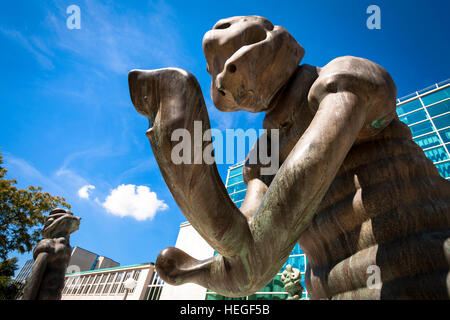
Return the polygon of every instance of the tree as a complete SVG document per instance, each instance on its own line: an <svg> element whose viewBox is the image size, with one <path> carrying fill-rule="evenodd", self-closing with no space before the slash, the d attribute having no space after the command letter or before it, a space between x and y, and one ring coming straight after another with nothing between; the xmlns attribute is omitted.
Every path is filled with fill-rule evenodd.
<svg viewBox="0 0 450 320"><path fill-rule="evenodd" d="M24 253L31 251L32 249L41 238L39 226L44 222L44 213L48 212L57 207L64 207L70 210L70 205L65 202L65 198L51 195L47 192L43 192L41 187L30 186L26 189L18 189L16 186L17 182L14 178L9 180L5 178L7 171L2 165L3 163L2 155L0 153L0 262L0 278L0 291L6 288L9 283L4 277L11 278L17 268L16 264L17 260L11 259L8 260L8 255L13 251Z"/></svg>
<svg viewBox="0 0 450 320"><path fill-rule="evenodd" d="M20 284L11 279L14 275L14 274L18 267L17 264L17 258L13 257L15 258L8 259L4 261L0 262L0 300L7 300L14 299L18 296L22 289L22 284Z"/></svg>

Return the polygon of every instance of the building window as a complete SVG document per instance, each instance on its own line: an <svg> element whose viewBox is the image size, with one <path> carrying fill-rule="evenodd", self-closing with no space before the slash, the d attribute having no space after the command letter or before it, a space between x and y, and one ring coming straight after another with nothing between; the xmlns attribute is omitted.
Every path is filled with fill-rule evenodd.
<svg viewBox="0 0 450 320"><path fill-rule="evenodd" d="M439 145L441 142L437 134L435 133L431 133L433 134L426 135L419 138L414 139L415 142L423 149L425 149Z"/></svg>
<svg viewBox="0 0 450 320"><path fill-rule="evenodd" d="M81 277L82 281L81 279L81 284L79 288L76 293L78 295L80 295L83 291L85 289L85 285L88 279L88 276L85 276Z"/></svg>
<svg viewBox="0 0 450 320"><path fill-rule="evenodd" d="M93 285L92 285L90 290L89 293L89 294L93 294L95 293L98 286L98 283L100 279L100 275L95 275L95 277L93 281Z"/></svg>
<svg viewBox="0 0 450 320"><path fill-rule="evenodd" d="M88 280L86 284L85 288L83 292L83 295L87 295L90 289L92 281L93 281L94 276L90 275L89 277L88 275Z"/></svg>
<svg viewBox="0 0 450 320"><path fill-rule="evenodd" d="M410 129L414 138L415 137L425 134L429 133L433 130L431 122L427 120L428 121L421 122L421 123L410 126Z"/></svg>
<svg viewBox="0 0 450 320"><path fill-rule="evenodd" d="M243 169L242 170L242 166L236 168L234 168L230 170L229 171L228 175L230 176L228 177L231 177L241 174Z"/></svg>
<svg viewBox="0 0 450 320"><path fill-rule="evenodd" d="M228 185L230 186L240 182L244 180L243 179L242 175L238 175L228 179ZM241 168L240 168L241 170L243 169Z"/></svg>
<svg viewBox="0 0 450 320"><path fill-rule="evenodd" d="M235 202L239 201L244 200L246 193L245 189L244 191L241 191L230 195L231 198L233 202Z"/></svg>
<svg viewBox="0 0 450 320"><path fill-rule="evenodd" d="M123 294L125 290L123 282L127 280L131 275L132 271L127 271L125 275L121 285L120 286L119 292L117 293L122 294Z"/></svg>
<svg viewBox="0 0 450 320"><path fill-rule="evenodd" d="M416 99L401 105L397 107L397 114L400 116L413 111L423 108L421 103L419 99Z"/></svg>
<svg viewBox="0 0 450 320"><path fill-rule="evenodd" d="M433 121L437 129L437 130L447 128L450 124L450 113L447 113L447 114L433 118Z"/></svg>
<svg viewBox="0 0 450 320"><path fill-rule="evenodd" d="M241 191L245 191L247 188L246 184L242 181L241 183L236 184L232 186L227 187L227 192L230 194Z"/></svg>
<svg viewBox="0 0 450 320"><path fill-rule="evenodd" d="M156 271L153 271L152 277L147 288L144 296L144 300L159 300L162 290L164 283L160 278Z"/></svg>
<svg viewBox="0 0 450 320"><path fill-rule="evenodd" d="M107 274L103 274L101 277L101 279L97 289L95 293L98 294L100 294L102 291L108 275Z"/></svg>
<svg viewBox="0 0 450 320"><path fill-rule="evenodd" d="M113 281L113 280L117 273L111 273L108 277L107 283L106 283L103 291L102 294L108 294L110 287L111 289L111 285Z"/></svg>
<svg viewBox="0 0 450 320"><path fill-rule="evenodd" d="M68 294L73 295L75 295L79 287L81 279L79 278L81 277L75 277L75 279L72 285L72 289L68 292Z"/></svg>
<svg viewBox="0 0 450 320"><path fill-rule="evenodd" d="M400 118L400 120L408 125L409 125L420 122L427 119L427 115L425 111L426 110L421 109L419 110L414 112Z"/></svg>
<svg viewBox="0 0 450 320"><path fill-rule="evenodd" d="M443 161L449 159L449 157L446 151L443 147L435 147L437 148L430 149L425 151L425 155L433 162L438 162Z"/></svg>
<svg viewBox="0 0 450 320"><path fill-rule="evenodd" d="M440 135L444 143L450 143L450 128L447 128L439 131L439 135ZM450 127L450 124L449 125Z"/></svg>
<svg viewBox="0 0 450 320"><path fill-rule="evenodd" d="M142 270L135 270L133 275L133 279L136 281L138 281L141 271ZM129 293L133 293L135 289L134 287L133 289L129 290Z"/></svg>
<svg viewBox="0 0 450 320"><path fill-rule="evenodd" d="M450 178L450 161L449 161L437 164L436 165L436 166L443 177L448 178Z"/></svg>
<svg viewBox="0 0 450 320"><path fill-rule="evenodd" d="M450 111L450 99L447 100L436 104L435 104L426 108L431 117L433 117L441 114L446 113Z"/></svg>
<svg viewBox="0 0 450 320"><path fill-rule="evenodd" d="M63 290L63 294L68 294L68 292L72 287L72 283L74 279L74 277L69 277L65 282L65 286Z"/></svg>
<svg viewBox="0 0 450 320"><path fill-rule="evenodd" d="M422 100L424 104L428 106L429 105L437 102L442 100L450 98L450 87L447 87L447 88L436 91L428 95L424 96L421 97Z"/></svg>
<svg viewBox="0 0 450 320"><path fill-rule="evenodd" d="M123 277L124 273L125 272L120 272L118 273L111 290L110 293L110 295L112 295L116 294L117 291L120 283Z"/></svg>

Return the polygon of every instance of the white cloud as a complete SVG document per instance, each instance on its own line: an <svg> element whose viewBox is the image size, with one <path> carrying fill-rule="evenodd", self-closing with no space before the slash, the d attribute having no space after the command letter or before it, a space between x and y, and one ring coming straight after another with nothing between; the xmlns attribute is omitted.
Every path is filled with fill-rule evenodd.
<svg viewBox="0 0 450 320"><path fill-rule="evenodd" d="M85 199L89 199L89 194L91 190L95 189L95 186L91 185L85 185L79 189L78 192L78 196L81 198Z"/></svg>
<svg viewBox="0 0 450 320"><path fill-rule="evenodd" d="M128 185L121 185L111 191L111 192L101 204L109 213L122 217L129 216L134 217L136 220L141 221L148 219L152 220L157 212L158 211L162 211L168 209L168 207L164 201L158 199L156 193L151 191L147 186L138 186L130 184Z"/></svg>

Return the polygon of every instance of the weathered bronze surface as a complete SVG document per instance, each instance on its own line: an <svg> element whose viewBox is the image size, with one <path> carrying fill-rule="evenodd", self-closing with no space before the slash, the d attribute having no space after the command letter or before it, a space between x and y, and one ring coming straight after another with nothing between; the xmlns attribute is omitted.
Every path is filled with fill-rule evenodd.
<svg viewBox="0 0 450 320"><path fill-rule="evenodd" d="M250 295L268 283L280 270L298 240L307 257L306 287L313 299L448 299L450 295L450 184L440 176L435 166L427 159L419 146L413 142L409 128L399 120L396 111L396 86L388 73L379 65L365 59L348 56L336 58L322 68L299 64L305 51L284 28L272 25L267 19L255 16L221 19L203 38L203 47L212 81L211 96L217 108L224 111L242 110L267 113L262 126L267 129L280 129L279 149L281 166L275 176L261 176L261 166L246 164L243 175L248 187L244 203L239 210L228 196L215 164L175 164L171 161L172 131L182 127L193 133L193 121L202 121L203 130L209 129L209 119L199 84L193 75L182 69L134 70L128 75L132 102L138 111L149 119L150 125L147 135L163 176L182 212L199 233L219 254L205 261L199 261L174 247L164 249L157 258L156 269L165 281L174 285L193 282L230 297ZM374 287L368 286L369 266L379 266L381 284ZM204 147L212 141L202 141Z"/></svg>
<svg viewBox="0 0 450 320"><path fill-rule="evenodd" d="M61 209L53 209L46 219L42 234L44 239L39 242L33 251L33 257L35 261L30 277L27 280L24 291L23 300L60 300L64 285L65 274L71 255L72 249L70 245L70 234L78 230L81 218L75 216L69 210Z"/></svg>

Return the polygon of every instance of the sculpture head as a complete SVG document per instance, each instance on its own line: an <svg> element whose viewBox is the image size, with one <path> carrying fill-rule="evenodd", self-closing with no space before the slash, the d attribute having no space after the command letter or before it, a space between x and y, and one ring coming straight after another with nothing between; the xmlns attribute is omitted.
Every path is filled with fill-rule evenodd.
<svg viewBox="0 0 450 320"><path fill-rule="evenodd" d="M42 234L44 238L66 237L78 230L81 218L74 216L72 212L68 210L58 208L51 211L49 215L45 218L44 227L42 231Z"/></svg>
<svg viewBox="0 0 450 320"><path fill-rule="evenodd" d="M211 95L214 104L220 111L234 111L243 110L256 113L267 109L271 100L278 91L291 77L303 57L305 52L303 48L283 27L275 26L267 19L257 16L237 16L218 21L211 30L206 33L203 39L203 48L207 62L207 71L212 76Z"/></svg>

